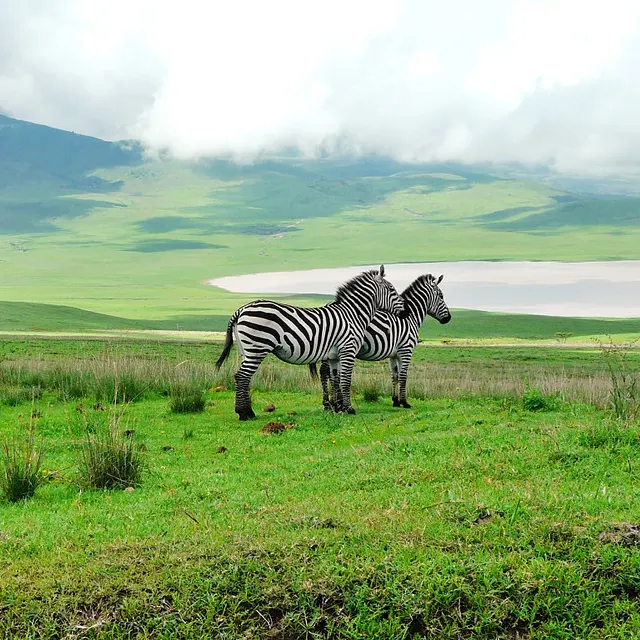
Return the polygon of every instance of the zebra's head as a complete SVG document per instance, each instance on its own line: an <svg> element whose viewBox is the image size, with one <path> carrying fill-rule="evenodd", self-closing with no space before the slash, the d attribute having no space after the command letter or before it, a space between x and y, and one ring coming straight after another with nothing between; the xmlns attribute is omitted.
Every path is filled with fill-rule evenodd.
<svg viewBox="0 0 640 640"><path fill-rule="evenodd" d="M426 274L419 277L409 285L402 295L405 299L410 313L412 309L419 317L420 324L426 314L438 320L442 324L448 323L451 319L451 314L440 289L439 285L443 279L443 274L436 278L430 274Z"/></svg>
<svg viewBox="0 0 640 640"><path fill-rule="evenodd" d="M375 302L377 309L393 313L401 318L407 318L409 313L406 306L404 298L399 294L393 285L385 279L385 270L384 265L380 265L380 269L376 274L375 279L378 285L378 290L376 291Z"/></svg>

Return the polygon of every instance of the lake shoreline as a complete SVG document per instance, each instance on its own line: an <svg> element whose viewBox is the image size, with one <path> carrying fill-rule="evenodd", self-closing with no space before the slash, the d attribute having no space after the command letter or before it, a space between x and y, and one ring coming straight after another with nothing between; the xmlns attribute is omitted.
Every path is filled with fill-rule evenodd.
<svg viewBox="0 0 640 640"><path fill-rule="evenodd" d="M494 312L573 317L608 318L640 318L640 260L622 260L572 262L560 261L470 261L406 263L386 264L389 279L400 291L421 273L445 274L442 290L450 307ZM347 267L316 269L300 271L276 271L208 279L202 284L219 287L231 292L261 295L267 294L332 295L340 284L364 270L375 268L379 265L360 265Z"/></svg>

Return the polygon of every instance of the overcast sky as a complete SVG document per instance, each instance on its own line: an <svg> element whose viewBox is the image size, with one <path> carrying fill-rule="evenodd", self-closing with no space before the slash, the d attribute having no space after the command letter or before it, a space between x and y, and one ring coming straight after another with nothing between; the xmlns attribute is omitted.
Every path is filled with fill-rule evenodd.
<svg viewBox="0 0 640 640"><path fill-rule="evenodd" d="M640 0L247 0L219 1L173 0L0 0L0 113L109 139L139 138L152 148L168 147L181 158L230 153L245 159L292 144L312 154L320 148L385 153L404 160L427 160L555 162L559 169L627 170L640 168Z"/></svg>

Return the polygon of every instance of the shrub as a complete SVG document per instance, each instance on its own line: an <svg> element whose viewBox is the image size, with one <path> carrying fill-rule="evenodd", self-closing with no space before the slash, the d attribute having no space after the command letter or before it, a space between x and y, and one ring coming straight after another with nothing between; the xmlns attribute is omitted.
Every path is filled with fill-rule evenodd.
<svg viewBox="0 0 640 640"><path fill-rule="evenodd" d="M174 413L194 413L204 411L206 403L205 393L201 385L196 381L186 381L182 380L180 381L172 382L170 389L170 410Z"/></svg>
<svg viewBox="0 0 640 640"><path fill-rule="evenodd" d="M144 467L144 462L141 448L133 439L126 436L121 429L120 424L122 414L113 409L106 425L100 424L86 424L85 438L81 446L82 455L81 460L81 477L85 485L92 488L107 489L133 487L140 485Z"/></svg>
<svg viewBox="0 0 640 640"><path fill-rule="evenodd" d="M3 494L9 501L13 502L32 497L38 487L43 481L43 477L40 472L42 457L42 450L36 446L33 423L29 428L26 441L22 447L18 443L10 444L7 440L2 444L1 453L2 468L0 478L0 485Z"/></svg>
<svg viewBox="0 0 640 640"><path fill-rule="evenodd" d="M531 388L526 390L522 397L524 409L534 412L539 411L548 411L554 409L557 403L557 398L555 397L545 396L538 388Z"/></svg>

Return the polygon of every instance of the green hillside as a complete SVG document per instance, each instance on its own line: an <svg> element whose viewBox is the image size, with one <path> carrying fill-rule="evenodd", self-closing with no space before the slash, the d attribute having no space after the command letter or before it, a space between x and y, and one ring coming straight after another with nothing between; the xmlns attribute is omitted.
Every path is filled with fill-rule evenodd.
<svg viewBox="0 0 640 640"><path fill-rule="evenodd" d="M29 301L70 306L121 317L172 322L181 317L207 313L229 294L202 284L203 280L233 274L379 263L463 260L595 260L640 258L640 197L566 192L539 177L529 181L521 171L516 178L497 177L482 169L452 164L409 165L378 157L306 160L294 157L274 158L242 166L221 159L190 164L167 161L143 161L138 146L117 144L0 117L0 300Z"/></svg>
<svg viewBox="0 0 640 640"><path fill-rule="evenodd" d="M28 331L83 332L124 329L143 330L160 330L225 331L230 316L235 309L249 299L245 296L228 296L213 306L209 313L179 315L170 318L141 320L96 313L72 307L32 303L0 302L0 331ZM556 340L558 333L566 333L571 341L599 336L640 337L640 319L621 320L572 318L492 313L470 310L452 310L456 321L444 326L428 318L421 329L422 338L429 341L437 341L449 339L489 339ZM292 296L269 296L289 303L311 306L323 304L330 298L320 296L314 297Z"/></svg>

